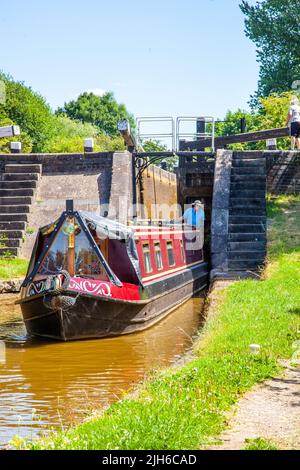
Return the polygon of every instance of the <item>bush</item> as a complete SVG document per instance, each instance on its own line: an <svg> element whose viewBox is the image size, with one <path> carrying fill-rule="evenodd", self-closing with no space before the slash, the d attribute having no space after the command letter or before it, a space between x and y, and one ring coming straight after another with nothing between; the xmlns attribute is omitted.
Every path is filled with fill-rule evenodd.
<svg viewBox="0 0 300 470"><path fill-rule="evenodd" d="M54 125L54 134L55 132L54 138L61 136L65 138L79 137L84 138L91 137L95 137L98 135L99 131L97 127L89 123L83 123L77 120L70 119L67 115L59 115L55 116Z"/></svg>
<svg viewBox="0 0 300 470"><path fill-rule="evenodd" d="M99 152L104 151L124 150L124 144L123 140L120 136L118 137L112 138L103 134L99 134L99 131L97 127L89 123L83 123L79 121L71 119L65 115L59 115L55 117L55 134L49 143L49 151L55 153L82 153L84 150L84 139L90 137L94 139L94 151Z"/></svg>
<svg viewBox="0 0 300 470"><path fill-rule="evenodd" d="M9 119L20 126L22 132L31 137L32 145L32 151L37 152L48 151L48 144L54 132L54 117L50 107L42 96L34 91L29 87L25 86L22 82L15 81L10 76L0 72L0 79L5 83L6 91L6 100L4 104L0 104L0 117L3 119Z"/></svg>
<svg viewBox="0 0 300 470"><path fill-rule="evenodd" d="M50 151L53 153L82 153L84 150L84 142L81 136L58 136L52 139L51 144ZM123 139L120 137L112 139L110 137L102 135L94 137L94 151L97 152L113 151L118 150L124 150L124 146ZM90 137L88 134L86 137Z"/></svg>

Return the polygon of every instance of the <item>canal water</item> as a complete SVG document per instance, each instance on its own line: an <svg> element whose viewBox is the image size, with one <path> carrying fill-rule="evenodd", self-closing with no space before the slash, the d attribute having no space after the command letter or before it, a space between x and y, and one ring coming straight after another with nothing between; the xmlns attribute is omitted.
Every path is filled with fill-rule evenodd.
<svg viewBox="0 0 300 470"><path fill-rule="evenodd" d="M108 339L62 343L39 340L27 337L18 306L14 305L16 295L0 295L0 447L4 448L15 435L30 439L36 437L39 433L51 427L61 427L75 423L84 418L93 410L107 405L119 399L148 373L161 367L173 364L191 347L193 337L200 326L203 299L199 298L192 299L172 313L157 325L141 333Z"/></svg>

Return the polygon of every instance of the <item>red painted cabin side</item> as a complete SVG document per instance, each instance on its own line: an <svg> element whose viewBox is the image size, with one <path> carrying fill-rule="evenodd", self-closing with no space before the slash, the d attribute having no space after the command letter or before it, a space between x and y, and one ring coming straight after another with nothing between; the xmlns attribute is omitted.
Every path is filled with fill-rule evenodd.
<svg viewBox="0 0 300 470"><path fill-rule="evenodd" d="M197 264L203 262L203 249L187 250L187 244L189 243L188 236L194 237L196 231L191 228L187 230L180 226L162 227L148 226L140 227L134 227L135 233L136 245L140 262L141 276L145 285L149 283L170 275L174 274ZM159 261L158 249L161 254L161 264Z"/></svg>

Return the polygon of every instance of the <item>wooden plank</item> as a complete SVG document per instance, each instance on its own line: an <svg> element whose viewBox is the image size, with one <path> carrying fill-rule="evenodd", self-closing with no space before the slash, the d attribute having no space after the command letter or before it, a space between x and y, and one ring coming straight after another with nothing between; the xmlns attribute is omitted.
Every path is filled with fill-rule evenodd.
<svg viewBox="0 0 300 470"><path fill-rule="evenodd" d="M237 134L228 136L216 137L215 140L215 148L222 148L230 144L240 143L253 142L276 138L285 137L289 136L289 127L279 128L246 133L242 134ZM210 147L212 142L211 137L200 141L182 142L182 149L189 150L202 150L203 148Z"/></svg>
<svg viewBox="0 0 300 470"><path fill-rule="evenodd" d="M118 130L121 134L123 137L125 144L130 149L136 147L136 142L134 137L130 129L130 125L128 120L125 119L123 120L118 121L117 126Z"/></svg>
<svg viewBox="0 0 300 470"><path fill-rule="evenodd" d="M4 127L0 127L0 138L7 137L11 137L15 136L20 135L20 130L19 126L6 126Z"/></svg>

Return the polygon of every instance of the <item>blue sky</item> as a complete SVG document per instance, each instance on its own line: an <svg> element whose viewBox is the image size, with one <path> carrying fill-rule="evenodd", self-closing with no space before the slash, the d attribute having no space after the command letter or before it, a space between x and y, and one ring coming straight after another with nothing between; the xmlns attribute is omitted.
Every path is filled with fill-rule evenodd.
<svg viewBox="0 0 300 470"><path fill-rule="evenodd" d="M49 1L25 0L14 0L14 2L1 2L0 15L0 69L10 73L15 79L22 80L43 95L54 109L65 101L76 97L81 91L98 89L114 91L117 100L124 102L129 110L137 116L153 115L211 115L222 118L228 109L247 108L248 97L256 88L258 73L254 45L245 37L243 18L238 6L239 0L93 0L55 0Z"/></svg>

